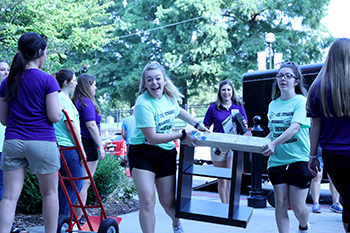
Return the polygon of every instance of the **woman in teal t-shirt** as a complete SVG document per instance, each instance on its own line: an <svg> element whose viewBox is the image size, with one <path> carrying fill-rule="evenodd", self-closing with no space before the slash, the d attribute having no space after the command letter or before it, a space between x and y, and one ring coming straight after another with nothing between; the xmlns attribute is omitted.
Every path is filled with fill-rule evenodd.
<svg viewBox="0 0 350 233"><path fill-rule="evenodd" d="M281 66L276 77L275 83L273 84L272 101L269 106L268 115L270 133L268 136L273 140L268 144L263 146L262 154L266 156L270 156L268 163L268 170L269 178L273 186L275 194L275 216L279 232L289 232L289 219L287 210L290 204L295 215L299 222L299 227L298 232L306 233L308 229L308 224L309 212L305 204L308 191L313 176L308 169L308 157L310 149L309 135L310 119L306 117L306 91L303 85L303 78L299 66L295 63L286 63Z"/></svg>
<svg viewBox="0 0 350 233"><path fill-rule="evenodd" d="M208 131L205 127L197 122L195 118L186 111L180 108L177 101L182 96L166 74L164 68L157 62L149 62L146 66L143 71L139 89L140 95L136 101L134 114L136 122L136 129L131 138L131 143L129 153L129 165L138 194L140 202L140 212L139 217L142 230L145 233L155 232L155 216L154 212L155 200L155 185L157 190L160 202L166 213L171 217L174 233L179 233L183 232L179 219L175 217L176 156L177 152L174 145L174 140L179 139L183 140L190 146L195 146L191 133L184 130L181 132L172 132L175 117L178 117L202 131Z"/></svg>

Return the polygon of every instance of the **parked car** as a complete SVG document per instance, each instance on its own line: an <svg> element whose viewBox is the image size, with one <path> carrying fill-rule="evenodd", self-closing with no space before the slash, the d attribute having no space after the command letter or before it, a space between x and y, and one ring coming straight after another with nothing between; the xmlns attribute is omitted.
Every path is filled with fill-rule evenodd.
<svg viewBox="0 0 350 233"><path fill-rule="evenodd" d="M117 156L121 163L124 164L122 163L126 164L127 162L127 157L126 155L127 151L126 146L126 142L123 138L121 134L122 133L116 133L111 137L106 140L103 141L104 146L104 150L105 150L107 154L111 154Z"/></svg>

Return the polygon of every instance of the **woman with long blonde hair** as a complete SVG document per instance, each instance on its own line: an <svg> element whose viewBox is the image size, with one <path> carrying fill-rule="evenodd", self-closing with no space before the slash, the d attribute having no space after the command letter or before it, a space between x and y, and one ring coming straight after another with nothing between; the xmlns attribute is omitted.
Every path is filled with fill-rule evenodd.
<svg viewBox="0 0 350 233"><path fill-rule="evenodd" d="M132 175L138 194L140 202L140 206L139 219L141 227L143 233L154 233L155 229L155 215L154 210L156 198L155 191L157 190L159 200L162 206L171 219L174 233L184 233L183 229L178 218L175 217L175 188L176 184L175 176L177 168L176 165L176 158L177 152L174 144L174 140L179 139L183 140L190 146L194 146L194 140L191 136L191 132L181 131L183 132L172 132L175 118L176 116L202 131L207 131L205 127L198 123L196 119L178 105L177 100L182 96L166 74L164 68L157 62L149 62L144 69L142 73L139 89L140 94L136 102L134 112L136 123L136 129L131 137L131 143L129 153L129 164Z"/></svg>
<svg viewBox="0 0 350 233"><path fill-rule="evenodd" d="M308 97L307 108L307 115L312 118L312 125L310 133L310 139L311 143L309 167L310 171L315 175L320 169L320 164L317 158L317 148L319 143L322 150L322 157L324 166L332 180L343 201L343 210L342 219L345 231L350 232L349 226L350 220L350 146L350 96L349 92L350 88L350 39L346 38L341 38L334 41L330 48L325 62L320 72L310 88Z"/></svg>

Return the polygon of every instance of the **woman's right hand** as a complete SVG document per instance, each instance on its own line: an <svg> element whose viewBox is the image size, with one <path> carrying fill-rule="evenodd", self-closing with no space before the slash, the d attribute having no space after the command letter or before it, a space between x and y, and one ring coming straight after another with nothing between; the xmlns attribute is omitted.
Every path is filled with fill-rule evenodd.
<svg viewBox="0 0 350 233"><path fill-rule="evenodd" d="M103 147L104 146L100 146L99 148L100 156L100 160L103 160L105 157L105 151Z"/></svg>
<svg viewBox="0 0 350 233"><path fill-rule="evenodd" d="M316 176L318 171L321 171L320 163L318 159L316 158L310 158L309 162L308 163L308 167L309 171L313 174L312 175Z"/></svg>

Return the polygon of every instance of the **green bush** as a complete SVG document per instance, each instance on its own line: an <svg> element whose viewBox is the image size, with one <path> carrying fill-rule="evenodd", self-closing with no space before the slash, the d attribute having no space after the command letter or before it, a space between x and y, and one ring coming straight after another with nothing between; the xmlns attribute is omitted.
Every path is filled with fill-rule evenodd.
<svg viewBox="0 0 350 233"><path fill-rule="evenodd" d="M38 183L36 176L31 174L29 168L26 174L22 191L21 195L18 202L18 211L25 214L41 214L42 212L42 199Z"/></svg>
<svg viewBox="0 0 350 233"><path fill-rule="evenodd" d="M125 168L123 168L117 160L115 156L111 155L107 155L101 162L100 160L95 173L94 178L96 186L102 201L107 198L110 194L114 193L117 200L115 201L126 202L132 198L136 193L136 189L131 179L125 175ZM28 168L28 171L26 175L22 192L18 202L18 212L25 214L42 214L42 200L37 179L36 176L31 174ZM96 197L90 185L88 195L88 199L87 203L90 204L96 202Z"/></svg>
<svg viewBox="0 0 350 233"><path fill-rule="evenodd" d="M136 195L136 189L133 183L130 178L126 176L124 167L122 167L117 159L114 155L108 155L106 154L105 158L99 162L94 177L94 181L102 201L106 199L109 195L113 193L113 192L117 194L117 198L122 202L130 200L135 193ZM88 198L87 203L92 203L96 202L96 197L91 186L89 187L88 194Z"/></svg>

